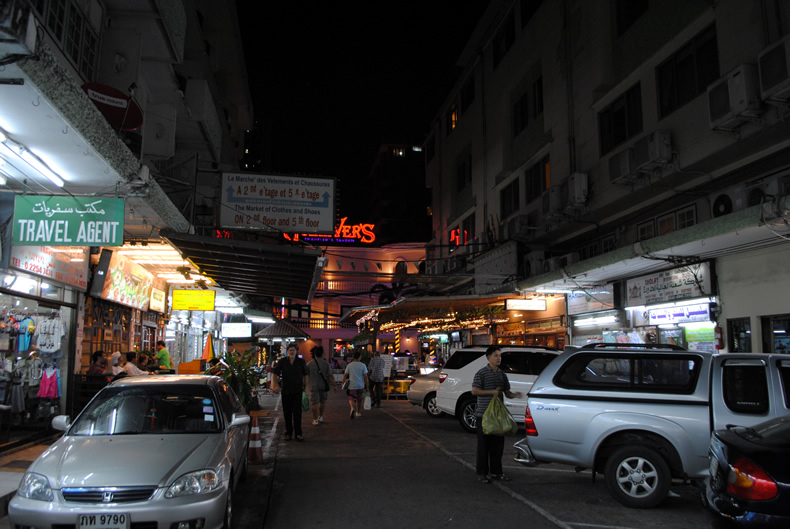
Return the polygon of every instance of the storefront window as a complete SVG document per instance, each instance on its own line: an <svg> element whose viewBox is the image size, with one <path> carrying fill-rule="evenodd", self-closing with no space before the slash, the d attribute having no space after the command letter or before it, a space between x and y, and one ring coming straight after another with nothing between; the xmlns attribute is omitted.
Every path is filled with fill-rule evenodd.
<svg viewBox="0 0 790 529"><path fill-rule="evenodd" d="M752 352L750 318L743 318L731 319L727 320L727 326L728 348L729 352Z"/></svg>
<svg viewBox="0 0 790 529"><path fill-rule="evenodd" d="M790 315L786 315L767 316L762 318L763 352L778 353L790 353Z"/></svg>

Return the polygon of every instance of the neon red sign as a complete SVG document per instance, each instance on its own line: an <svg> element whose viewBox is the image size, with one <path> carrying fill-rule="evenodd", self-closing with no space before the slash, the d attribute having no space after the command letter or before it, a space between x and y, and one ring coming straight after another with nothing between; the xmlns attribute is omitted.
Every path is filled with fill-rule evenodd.
<svg viewBox="0 0 790 529"><path fill-rule="evenodd" d="M375 224L367 224L363 223L352 225L346 225L347 217L341 219L340 225L335 228L334 236L330 237L326 235L310 234L292 234L294 235L282 234L287 240L296 241L300 239L324 242L358 242L368 244L373 243L376 239L374 232Z"/></svg>

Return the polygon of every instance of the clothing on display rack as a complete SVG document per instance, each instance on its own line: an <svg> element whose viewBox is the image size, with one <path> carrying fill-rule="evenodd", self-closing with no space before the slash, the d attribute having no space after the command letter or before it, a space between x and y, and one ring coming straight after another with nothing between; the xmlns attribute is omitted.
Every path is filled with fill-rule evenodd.
<svg viewBox="0 0 790 529"><path fill-rule="evenodd" d="M40 383L39 390L37 396L41 398L50 399L58 398L61 396L60 385L60 374L59 369L52 367L47 367L44 371Z"/></svg>
<svg viewBox="0 0 790 529"><path fill-rule="evenodd" d="M11 412L17 414L25 411L25 395L23 385L25 376L24 371L20 369L16 369L11 375L11 385L10 398Z"/></svg>
<svg viewBox="0 0 790 529"><path fill-rule="evenodd" d="M39 319L35 332L37 348L43 353L51 354L56 359L62 355L61 348L62 341L66 334L66 328L65 324L57 313L53 313L48 317Z"/></svg>
<svg viewBox="0 0 790 529"><path fill-rule="evenodd" d="M17 350L22 353L30 348L32 338L35 332L35 322L31 317L27 316L23 319L15 324L18 333L17 338Z"/></svg>

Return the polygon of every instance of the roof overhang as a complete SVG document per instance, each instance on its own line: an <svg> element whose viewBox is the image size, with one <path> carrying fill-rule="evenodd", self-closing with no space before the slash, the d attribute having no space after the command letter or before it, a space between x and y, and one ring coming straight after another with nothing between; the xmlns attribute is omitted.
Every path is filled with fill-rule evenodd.
<svg viewBox="0 0 790 529"><path fill-rule="evenodd" d="M787 220L790 209L790 197L779 197L775 202L754 206L677 231L643 241L576 263L570 264L562 269L535 276L518 282L515 287L518 292L584 290L593 286L600 286L619 279L626 279L692 263L707 261L720 257L788 243L790 239L790 225Z"/></svg>
<svg viewBox="0 0 790 529"><path fill-rule="evenodd" d="M181 233L162 232L161 236L174 247L203 274L209 277L222 288L240 295L245 294L252 296L279 297L309 301L315 289L324 261L321 257L321 250L316 249L229 239L221 239Z"/></svg>

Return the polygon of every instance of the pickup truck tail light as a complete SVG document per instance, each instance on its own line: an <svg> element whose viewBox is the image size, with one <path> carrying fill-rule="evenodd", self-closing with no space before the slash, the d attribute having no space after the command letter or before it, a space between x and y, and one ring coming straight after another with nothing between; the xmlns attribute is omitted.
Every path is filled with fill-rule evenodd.
<svg viewBox="0 0 790 529"><path fill-rule="evenodd" d="M443 372L441 372L439 376L439 382L441 383L445 381L448 377L448 374Z"/></svg>
<svg viewBox="0 0 790 529"><path fill-rule="evenodd" d="M773 479L751 460L745 457L740 457L730 468L727 487L726 489L727 493L735 497L747 500L754 501L770 500L776 497L778 493L777 484Z"/></svg>
<svg viewBox="0 0 790 529"><path fill-rule="evenodd" d="M538 436L538 432L530 411L529 406L527 406L525 412L525 427L527 436Z"/></svg>

